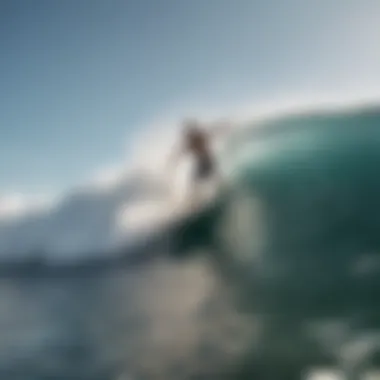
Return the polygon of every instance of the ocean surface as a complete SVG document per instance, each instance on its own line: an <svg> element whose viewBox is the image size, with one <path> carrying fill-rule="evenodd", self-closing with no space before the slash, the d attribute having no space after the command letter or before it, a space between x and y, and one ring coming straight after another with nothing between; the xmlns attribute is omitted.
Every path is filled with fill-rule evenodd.
<svg viewBox="0 0 380 380"><path fill-rule="evenodd" d="M230 138L221 160L227 185L218 199L201 213L172 223L158 233L144 236L144 244L119 244L116 255L97 243L78 261L51 264L45 260L53 241L38 249L33 245L46 229L47 221L41 231L41 216L1 225L0 233L3 262L0 269L0 378L10 380L76 379L81 380L174 379L305 379L312 369L333 368L354 378L378 366L380 339L380 148L380 108L368 107L334 112L306 112L270 118L246 127ZM102 216L109 218L108 210L118 206L121 191L111 201L92 195L89 205L102 203ZM80 230L77 220L85 208L79 208L77 195L73 225ZM95 229L86 229L86 237L98 242L109 235L90 234ZM55 230L71 227L66 209L64 223L55 223ZM12 263L11 246L17 251L17 261ZM75 257L75 245L69 245L71 257Z"/></svg>

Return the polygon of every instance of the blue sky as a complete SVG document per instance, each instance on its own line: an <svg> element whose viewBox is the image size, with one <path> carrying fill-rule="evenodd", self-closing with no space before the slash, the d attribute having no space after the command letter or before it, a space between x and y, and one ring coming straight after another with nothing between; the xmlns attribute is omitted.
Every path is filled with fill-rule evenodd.
<svg viewBox="0 0 380 380"><path fill-rule="evenodd" d="M377 0L99 0L5 0L0 2L0 162L0 195L7 192L34 193L55 193L76 185L96 169L122 161L139 130L148 120L181 107L220 107L274 97L291 93L341 91L355 92L359 88L380 88L380 27L378 22L380 4Z"/></svg>

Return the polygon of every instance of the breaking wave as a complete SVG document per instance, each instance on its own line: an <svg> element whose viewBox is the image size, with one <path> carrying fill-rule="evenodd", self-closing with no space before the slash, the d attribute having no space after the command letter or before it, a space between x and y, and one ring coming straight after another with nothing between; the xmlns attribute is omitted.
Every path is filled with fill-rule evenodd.
<svg viewBox="0 0 380 380"><path fill-rule="evenodd" d="M378 185L376 161L378 157L380 111L373 107L353 110L291 113L245 124L229 137L220 156L221 164L228 187L228 196L232 201L220 197L219 204L223 202L224 216L214 216L213 224L223 227L223 239L239 248L239 252L251 252L263 239L263 222L258 216L257 207L276 210L264 216L271 219L269 226L271 243L283 252L288 250L293 255L299 255L301 241L307 251L316 249L315 239L326 241L345 226L358 235L367 245L363 250L370 250L370 243L378 240L376 236L368 237L368 232L377 230L378 213L367 212L380 206L377 196ZM176 202L168 201L168 182L166 177L142 171L137 171L120 179L110 187L90 187L74 191L53 207L10 218L1 218L0 223L0 260L21 262L37 258L49 262L62 263L114 258L118 255L128 255L135 243L151 239L155 232L166 236L178 227L170 214L177 206ZM199 240L199 233L192 235L190 226L202 225L202 220L210 213L209 209L202 214L189 218L178 225L187 231L181 244L190 246ZM260 232L259 236L248 232L255 226ZM365 185L368 195L360 195ZM330 217L326 218L325 212L330 212ZM225 215L233 208L233 214ZM254 242L247 238L254 236ZM313 236L313 243L309 248L310 242Z"/></svg>

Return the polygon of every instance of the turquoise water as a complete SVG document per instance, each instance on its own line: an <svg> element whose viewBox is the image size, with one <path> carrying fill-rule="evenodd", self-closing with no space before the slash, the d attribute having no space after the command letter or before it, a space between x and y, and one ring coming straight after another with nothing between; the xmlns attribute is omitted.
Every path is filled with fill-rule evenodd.
<svg viewBox="0 0 380 380"><path fill-rule="evenodd" d="M380 183L379 174L380 112L374 109L347 113L303 115L273 120L261 128L252 128L238 136L226 154L232 187L221 208L215 216L215 230L204 228L220 256L220 262L225 276L236 288L235 301L242 310L258 317L263 325L260 343L252 344L260 354L261 363L283 362L291 346L293 358L282 364L286 367L305 361L310 365L314 362L335 362L342 347L361 336L362 331L370 330L373 337L380 326L378 299L380 295L379 264L380 230ZM330 323L336 323L336 334L342 329L346 332L330 344L317 334L311 340L310 326L318 325L322 331ZM370 348L371 356L378 348Z"/></svg>
<svg viewBox="0 0 380 380"><path fill-rule="evenodd" d="M1 346L0 355L0 377L6 379L150 379L299 379L307 368L328 364L358 371L376 359L380 311L378 300L380 295L380 179L379 174L380 152L380 111L375 108L348 113L307 114L278 118L248 129L235 137L223 156L230 185L215 205L164 232L156 244L148 244L140 253L144 258L132 266L126 262L111 266L99 266L80 272L74 268L57 274L22 272L22 276L2 271L0 319ZM351 356L345 356L346 349L361 342Z"/></svg>

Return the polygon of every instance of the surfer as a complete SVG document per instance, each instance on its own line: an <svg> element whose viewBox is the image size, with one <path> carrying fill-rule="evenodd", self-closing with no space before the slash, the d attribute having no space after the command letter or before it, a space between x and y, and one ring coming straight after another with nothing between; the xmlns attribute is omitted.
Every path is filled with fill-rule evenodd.
<svg viewBox="0 0 380 380"><path fill-rule="evenodd" d="M171 157L171 162L175 164L182 155L189 154L193 159L195 164L192 175L190 187L191 195L191 202L193 203L196 198L196 188L202 183L213 179L220 184L220 176L215 157L212 151L211 144L213 139L217 136L229 129L229 124L225 122L217 123L210 127L206 128L202 126L199 122L193 119L185 119L182 125L183 129L183 137L181 143L180 148L175 155Z"/></svg>

